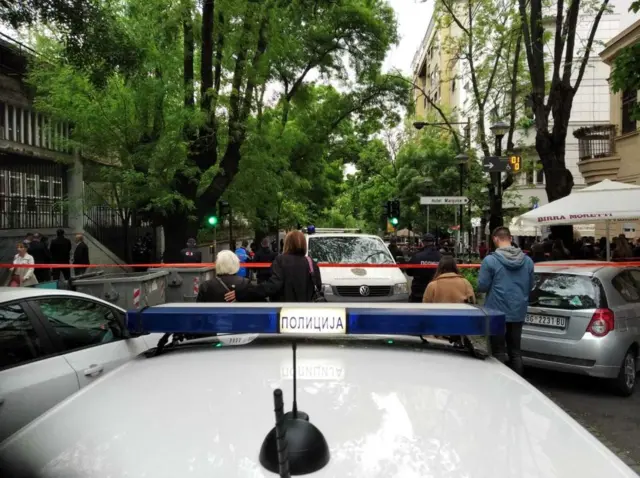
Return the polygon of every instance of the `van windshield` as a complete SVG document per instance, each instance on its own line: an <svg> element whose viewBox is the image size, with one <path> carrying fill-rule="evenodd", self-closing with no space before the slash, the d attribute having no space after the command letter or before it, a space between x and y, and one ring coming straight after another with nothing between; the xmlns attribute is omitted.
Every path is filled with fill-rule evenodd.
<svg viewBox="0 0 640 478"><path fill-rule="evenodd" d="M530 294L529 305L551 308L575 310L599 308L603 299L601 292L601 285L598 279L587 276L559 273L535 273L535 285Z"/></svg>
<svg viewBox="0 0 640 478"><path fill-rule="evenodd" d="M322 263L357 264L391 264L395 263L383 242L379 238L346 236L342 237L336 236L315 236L309 238L309 255L314 261Z"/></svg>

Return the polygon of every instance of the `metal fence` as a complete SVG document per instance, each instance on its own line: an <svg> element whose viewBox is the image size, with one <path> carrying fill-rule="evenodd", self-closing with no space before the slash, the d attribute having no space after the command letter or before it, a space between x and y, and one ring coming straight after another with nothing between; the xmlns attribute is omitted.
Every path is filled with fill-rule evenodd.
<svg viewBox="0 0 640 478"><path fill-rule="evenodd" d="M121 211L111 206L90 186L85 183L85 199L84 226L85 230L122 260L127 263L133 263L133 250L136 240L151 234L152 247L150 260L154 262L158 260L157 253L155 249L156 239L155 229L150 222L145 220L135 213L125 216L126 211Z"/></svg>
<svg viewBox="0 0 640 478"><path fill-rule="evenodd" d="M50 228L67 227L68 223L67 205L65 201L67 191L66 176L66 169L64 165L44 160L42 161L20 158L20 161L10 160L0 165L0 229L32 229L34 233L39 229Z"/></svg>

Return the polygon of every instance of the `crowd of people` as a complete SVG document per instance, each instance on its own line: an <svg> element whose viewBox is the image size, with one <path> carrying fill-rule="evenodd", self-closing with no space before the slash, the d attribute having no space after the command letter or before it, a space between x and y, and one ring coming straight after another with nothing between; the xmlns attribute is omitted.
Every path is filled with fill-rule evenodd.
<svg viewBox="0 0 640 478"><path fill-rule="evenodd" d="M75 249L63 230L59 229L50 244L47 237L39 233L27 233L24 239L17 244L17 253L14 257L13 264L28 265L65 264L83 265L89 265L89 250L84 241L84 236L80 234L75 234ZM67 281L71 276L71 268L53 268L41 267L35 268L22 267L11 269L10 287L28 286L59 279L61 273ZM85 274L86 268L74 268L74 276Z"/></svg>
<svg viewBox="0 0 640 478"><path fill-rule="evenodd" d="M290 302L323 302L321 271L318 266L307 254L307 243L304 234L299 231L292 231L285 236L282 254L278 255L270 248L268 240L262 241L260 250L253 255L255 262L272 262L272 267L262 270L257 284L251 281L247 271L242 271L241 263L252 259L244 244L241 251L223 250L216 256L216 276L200 286L197 302L244 302L267 301ZM499 227L492 234L495 252L485 257L480 267L477 292L486 293L485 306L504 312L506 319L505 334L492 337L492 348L495 355L521 374L523 370L520 342L528 305L529 293L534 284L534 264L532 259L514 244L508 227ZM413 277L409 302L425 303L476 303L475 291L467 279L461 275L455 257L448 251L440 247L433 235L425 233L420 243L420 249L410 259L409 264L429 264L433 267L407 269L407 274ZM464 337L447 337L453 344L462 345Z"/></svg>

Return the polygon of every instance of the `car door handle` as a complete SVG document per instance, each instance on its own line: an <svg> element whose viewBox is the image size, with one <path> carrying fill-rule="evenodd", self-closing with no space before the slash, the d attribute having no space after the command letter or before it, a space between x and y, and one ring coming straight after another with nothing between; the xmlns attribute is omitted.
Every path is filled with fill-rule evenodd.
<svg viewBox="0 0 640 478"><path fill-rule="evenodd" d="M101 365L92 364L85 370L84 371L84 375L87 376L95 376L99 374L104 371L104 367L105 366Z"/></svg>

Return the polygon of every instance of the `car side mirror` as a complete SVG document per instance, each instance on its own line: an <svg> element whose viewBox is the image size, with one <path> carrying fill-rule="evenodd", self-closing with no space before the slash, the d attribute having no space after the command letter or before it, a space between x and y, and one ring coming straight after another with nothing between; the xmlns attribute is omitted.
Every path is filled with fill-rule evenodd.
<svg viewBox="0 0 640 478"><path fill-rule="evenodd" d="M397 256L395 259L397 264L405 264L406 262L405 257L403 256Z"/></svg>

